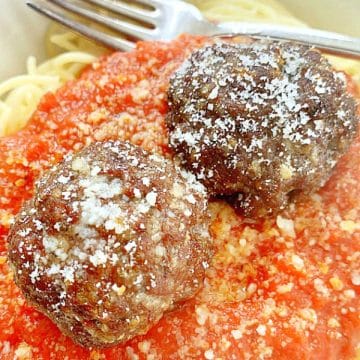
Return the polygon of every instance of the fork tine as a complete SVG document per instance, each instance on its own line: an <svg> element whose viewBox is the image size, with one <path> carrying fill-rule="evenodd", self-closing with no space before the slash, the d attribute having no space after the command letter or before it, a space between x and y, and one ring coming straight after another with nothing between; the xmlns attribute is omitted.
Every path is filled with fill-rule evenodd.
<svg viewBox="0 0 360 360"><path fill-rule="evenodd" d="M170 0L164 0L166 1L160 0L133 0L136 2L144 5L151 6L155 8L157 8L165 3L169 1Z"/></svg>
<svg viewBox="0 0 360 360"><path fill-rule="evenodd" d="M72 20L66 17L60 12L51 7L46 3L42 1L36 0L26 0L27 5L36 11L78 32L87 37L107 46L111 48L120 50L125 51L130 51L135 48L135 44L130 41L112 36L96 30L91 28L90 27Z"/></svg>
<svg viewBox="0 0 360 360"><path fill-rule="evenodd" d="M152 7L157 10L162 10L162 9L171 7L175 6L179 4L179 2L182 7L189 5L190 6L194 6L185 2L185 6L183 0L133 0L134 2L150 7Z"/></svg>
<svg viewBox="0 0 360 360"><path fill-rule="evenodd" d="M141 21L151 24L154 24L154 20L156 17L156 11L148 11L141 9L137 9L134 7L129 6L120 2L115 2L107 0L86 0L88 2L121 15L124 15L130 18Z"/></svg>
<svg viewBox="0 0 360 360"><path fill-rule="evenodd" d="M59 6L73 13L87 18L93 21L106 26L110 28L115 30L137 38L146 40L153 38L153 34L154 30L145 28L145 27L134 25L122 20L115 19L94 12L94 11L86 9L82 7L81 3L76 3L60 0L49 0L50 2Z"/></svg>

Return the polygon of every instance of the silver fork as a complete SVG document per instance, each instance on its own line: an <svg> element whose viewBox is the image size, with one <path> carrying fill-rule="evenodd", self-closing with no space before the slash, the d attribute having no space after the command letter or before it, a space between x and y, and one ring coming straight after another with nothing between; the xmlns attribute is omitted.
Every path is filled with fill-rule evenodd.
<svg viewBox="0 0 360 360"><path fill-rule="evenodd" d="M360 58L360 39L347 36L336 33L311 29L295 28L273 25L249 23L223 23L217 24L207 21L196 7L192 5L179 0L136 0L131 2L120 0L26 0L27 5L46 16L104 45L114 49L129 51L133 49L137 40L169 40L184 32L202 35L224 35L228 36L245 35L257 38L268 38L280 40L290 40L315 46L329 53L350 57ZM80 18L103 26L125 37L121 38L101 30L96 29L78 19ZM105 14L109 12L115 15Z"/></svg>

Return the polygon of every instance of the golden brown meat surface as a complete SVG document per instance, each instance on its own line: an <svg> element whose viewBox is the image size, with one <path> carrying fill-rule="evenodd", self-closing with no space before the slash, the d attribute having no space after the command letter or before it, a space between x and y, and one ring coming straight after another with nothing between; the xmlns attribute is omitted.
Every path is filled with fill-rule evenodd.
<svg viewBox="0 0 360 360"><path fill-rule="evenodd" d="M293 197L314 191L324 184L340 156L345 152L355 135L358 122L355 100L346 92L346 80L344 74L335 71L319 51L302 45L264 41L257 41L250 44L239 44L222 42L204 47L194 52L171 79L168 95L170 108L167 123L170 133L170 145L179 156L183 164L197 176L213 195L230 195L247 216L274 214L284 208Z"/></svg>
<svg viewBox="0 0 360 360"><path fill-rule="evenodd" d="M195 178L161 156L151 154L129 143L108 141L103 143L94 143L77 154L68 156L39 180L33 199L26 203L12 227L9 239L9 257L15 276L16 282L28 300L53 320L63 332L84 346L104 347L125 341L139 334L143 334L167 312L178 303L194 295L201 286L206 268L212 252L208 233L207 196L203 186Z"/></svg>

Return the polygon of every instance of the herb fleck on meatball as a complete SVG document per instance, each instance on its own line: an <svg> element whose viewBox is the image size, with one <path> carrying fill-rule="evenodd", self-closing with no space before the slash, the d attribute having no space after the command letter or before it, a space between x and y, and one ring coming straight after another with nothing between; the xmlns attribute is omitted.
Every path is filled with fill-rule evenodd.
<svg viewBox="0 0 360 360"><path fill-rule="evenodd" d="M82 345L100 347L110 346L144 333L179 302L193 296L201 286L212 252L208 230L207 197L204 186L196 180L195 176L182 170L161 156L148 153L140 148L126 142L95 143L75 155L71 155L44 175L37 184L33 199L26 203L12 227L9 238L9 257L15 276L16 282L26 297L34 306L53 320L63 332Z"/></svg>
<svg viewBox="0 0 360 360"><path fill-rule="evenodd" d="M273 214L286 207L291 198L314 191L324 184L340 156L345 152L355 135L358 123L355 100L346 92L347 83L343 73L335 71L318 50L302 45L265 41L258 41L250 44L218 43L204 47L194 53L171 78L168 94L170 110L166 120L170 135L170 145L179 156L183 164L196 175L213 195L232 195L245 215L258 216Z"/></svg>

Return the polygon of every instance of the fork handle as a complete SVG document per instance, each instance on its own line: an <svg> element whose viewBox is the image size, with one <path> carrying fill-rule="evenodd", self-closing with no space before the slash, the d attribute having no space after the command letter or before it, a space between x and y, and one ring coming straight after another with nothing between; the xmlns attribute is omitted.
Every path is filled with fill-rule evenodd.
<svg viewBox="0 0 360 360"><path fill-rule="evenodd" d="M360 59L360 38L351 37L337 33L319 30L304 28L295 28L283 26L263 24L231 22L227 22L223 23L219 23L217 26L215 35L232 37L238 35L245 35L257 38L266 38L282 40L289 40L314 46L326 52L331 54Z"/></svg>

